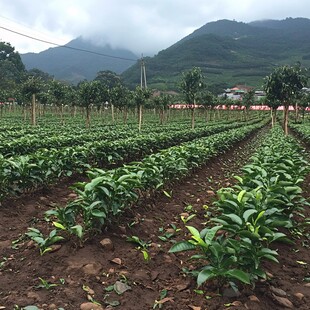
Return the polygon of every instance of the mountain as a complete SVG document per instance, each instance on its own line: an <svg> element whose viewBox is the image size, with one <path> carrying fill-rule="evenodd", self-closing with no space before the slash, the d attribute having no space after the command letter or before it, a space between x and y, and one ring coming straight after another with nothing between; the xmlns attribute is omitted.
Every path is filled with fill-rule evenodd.
<svg viewBox="0 0 310 310"><path fill-rule="evenodd" d="M102 47L95 45L89 41L79 37L79 38L72 40L63 47L58 47L50 48L39 53L31 53L21 54L21 58L27 70L34 68L36 68L48 73L56 78L60 80L65 80L75 84L84 79L90 80L94 79L98 71L110 70L119 74L134 64L138 57L133 53L128 50L122 49L115 49L108 45L108 44ZM114 56L112 57L107 57L102 55ZM85 50L93 52L85 52Z"/></svg>
<svg viewBox="0 0 310 310"><path fill-rule="evenodd" d="M176 89L181 77L182 72L196 66L201 68L206 78L207 83L211 90L219 91L224 88L237 84L245 84L260 88L263 83L263 78L271 72L275 66L299 62L304 66L310 67L310 20L303 18L288 18L284 20L268 20L246 23L227 20L222 20L208 23L203 26L153 57L145 59L146 70L149 86L160 89ZM137 63L125 71L122 75L125 82L129 85L139 85L139 64Z"/></svg>

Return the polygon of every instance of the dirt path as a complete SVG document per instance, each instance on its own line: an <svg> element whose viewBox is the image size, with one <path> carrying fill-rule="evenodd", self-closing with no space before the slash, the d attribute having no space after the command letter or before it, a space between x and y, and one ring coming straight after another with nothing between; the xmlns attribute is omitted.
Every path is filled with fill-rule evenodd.
<svg viewBox="0 0 310 310"><path fill-rule="evenodd" d="M181 218L182 213L196 214L194 218L187 223L200 229L205 219L205 206L211 206L218 188L229 186L233 181L232 175L237 174L240 167L244 165L249 156L257 147L260 141L253 135L246 140L236 145L234 149L212 160L204 167L196 171L190 176L167 191L171 197L161 193L126 212L114 225L100 235L89 241L81 248L72 241L64 243L54 252L40 256L38 249L31 242L22 240L16 244L17 250L11 249L11 242L24 233L29 226L43 225L42 218L43 212L55 205L64 204L74 196L65 185L56 187L51 190L20 200L10 202L0 208L0 264L2 268L0 272L0 306L4 306L8 309L13 309L14 305L22 306L35 305L41 309L57 309L62 307L66 310L79 309L80 305L90 300L97 301L103 305L97 309L109 309L109 304L117 309L127 310L161 309L200 310L209 309L284 309L283 305L273 299L270 290L270 284L288 294L282 298L292 301L294 309L307 309L310 302L310 287L304 285L303 279L310 276L307 268L310 263L308 257L308 248L301 243L306 240L301 237L296 242L295 252L291 246L280 245L280 264L265 265L274 278L269 283L259 283L254 291L243 291L241 296L221 297L211 290L206 292L211 299L207 299L194 291L196 287L195 279L183 274L182 268L191 266L186 254L168 254L172 239L184 237L186 230ZM137 236L141 240L151 245L148 247L149 261L144 260L141 250L137 249L137 245L126 241L127 237ZM37 288L43 282L40 278L47 281L44 288ZM301 265L295 261L308 261L308 265ZM310 175L304 184L309 185ZM48 283L58 284L50 288ZM169 238L169 234L175 234L173 238ZM83 309L90 309L84 304ZM176 232L175 227L182 230ZM303 294L295 297L295 293ZM309 191L305 194L310 197Z"/></svg>

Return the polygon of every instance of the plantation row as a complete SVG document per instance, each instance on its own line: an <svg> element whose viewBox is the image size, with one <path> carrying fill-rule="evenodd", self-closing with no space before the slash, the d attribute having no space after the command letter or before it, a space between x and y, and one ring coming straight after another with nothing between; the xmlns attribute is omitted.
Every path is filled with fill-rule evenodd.
<svg viewBox="0 0 310 310"><path fill-rule="evenodd" d="M45 240L44 244L40 245L42 253L48 250L50 245L59 240L58 230L64 230L83 239L95 231L100 230L103 226L112 221L128 207L146 193L152 192L187 175L194 169L204 164L210 158L225 151L235 143L243 139L252 132L263 126L267 122L262 122L249 125L212 135L208 137L202 138L163 150L159 152L146 157L141 162L136 162L111 170L93 169L87 173L91 181L76 184L75 189L79 196L76 200L70 203L64 208L58 208L47 212L47 215L53 216L55 229L52 232L49 238ZM41 233L32 228L30 234L38 234Z"/></svg>
<svg viewBox="0 0 310 310"><path fill-rule="evenodd" d="M270 248L272 242L277 241L291 242L283 232L283 228L288 229L295 226L294 215L299 213L307 202L301 195L302 191L300 186L304 177L309 171L309 163L303 159L304 152L293 138L284 136L283 130L276 126L272 131L255 155L251 157L250 164L245 165L242 170L244 175L236 177L238 183L233 187L221 189L218 193L219 199L215 203L218 209L219 215L208 222L207 227L200 231L191 226L187 226L190 233L190 240L186 240L176 243L169 251L174 253L189 250L194 251L192 258L198 260L198 268L192 272L197 278L198 286L210 279L216 278L220 286L229 281L238 280L247 284L253 284L261 278L266 279L266 273L262 267L262 261L267 259L278 263L277 251ZM220 224L215 227L213 223Z"/></svg>
<svg viewBox="0 0 310 310"><path fill-rule="evenodd" d="M290 124L290 127L296 132L297 132L300 137L306 142L310 145L310 123L305 123L303 124Z"/></svg>
<svg viewBox="0 0 310 310"><path fill-rule="evenodd" d="M157 150L165 148L200 137L211 135L223 131L225 131L245 125L236 122L231 124L223 124L205 127L191 131L186 130L167 133L142 135L130 138L113 141L98 141L87 143L81 146L66 147L59 149L40 149L32 154L7 158L0 156L0 200L7 196L17 195L36 188L57 181L60 177L72 175L75 172L81 172L91 166L97 166L101 167L113 164L116 165L138 159ZM261 120L256 119L248 123L257 123L261 124Z"/></svg>
<svg viewBox="0 0 310 310"><path fill-rule="evenodd" d="M66 127L65 132L63 128L56 128L45 127L37 129L36 131L32 130L29 133L25 130L18 132L19 137L16 135L17 131L12 130L6 133L6 138L1 139L0 144L0 152L4 157L8 157L18 155L23 155L32 153L41 148L55 148L66 147L74 145L80 146L97 141L103 141L107 142L122 139L144 135L157 134L161 134L165 133L169 134L181 131L185 133L184 127L179 124L175 124L167 126L161 126L157 128L146 126L145 130L141 133L139 133L138 129L127 126L99 126L89 131L77 126L73 127ZM229 123L226 121L222 121L222 122L202 124L196 127L198 131L210 126Z"/></svg>

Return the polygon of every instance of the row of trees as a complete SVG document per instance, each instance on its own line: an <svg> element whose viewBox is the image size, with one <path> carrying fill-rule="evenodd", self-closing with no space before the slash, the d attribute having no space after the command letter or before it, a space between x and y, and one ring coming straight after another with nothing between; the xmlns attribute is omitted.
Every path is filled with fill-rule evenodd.
<svg viewBox="0 0 310 310"><path fill-rule="evenodd" d="M191 127L195 128L195 112L198 106L204 108L206 113L219 105L238 105L243 106L245 118L251 105L254 104L254 90L250 91L244 95L241 102L218 97L210 92L206 86L204 77L200 68L195 67L188 71L183 72L179 87L181 95L173 97L167 94L162 94L153 97L152 91L138 86L135 90L130 90L122 84L121 78L112 71L99 71L94 81L84 81L74 86L55 80L47 74L37 69L26 71L18 53L9 44L0 42L0 102L7 101L9 97L14 98L24 106L31 106L31 124L36 125L36 110L37 102L44 106L51 105L57 107L59 111L61 122L64 123L64 106L71 106L75 108L79 106L85 110L87 127L90 126L92 108L100 109L104 106L111 108L112 121L114 122L114 108L123 113L124 122L126 123L129 109L133 108L137 111L140 131L142 123L143 106L151 107L159 111L160 122L163 123L165 113L173 102L185 103L191 114ZM266 79L264 86L267 96L265 102L259 102L272 108L273 122L276 114L276 110L280 105L284 105L284 128L287 133L288 107L294 103L296 108L309 106L309 93L302 93L301 89L307 84L307 76L300 66L285 66L276 68Z"/></svg>
<svg viewBox="0 0 310 310"><path fill-rule="evenodd" d="M264 89L266 93L266 98L259 103L269 106L272 112L272 124L275 123L276 112L280 105L284 107L283 127L287 135L288 133L288 118L289 106L294 105L296 112L296 122L299 109L303 110L303 113L307 107L310 107L310 93L301 90L307 85L308 78L306 69L302 69L299 63L295 66L284 66L278 67L264 80ZM180 88L184 96L184 99L188 107L191 109L192 129L195 125L195 116L196 104L211 108L218 104L218 100L209 92L205 90L204 78L200 68L194 67L193 69L187 72L183 73ZM251 105L255 104L254 89L244 94L241 102L233 102L243 106L243 110L246 116Z"/></svg>

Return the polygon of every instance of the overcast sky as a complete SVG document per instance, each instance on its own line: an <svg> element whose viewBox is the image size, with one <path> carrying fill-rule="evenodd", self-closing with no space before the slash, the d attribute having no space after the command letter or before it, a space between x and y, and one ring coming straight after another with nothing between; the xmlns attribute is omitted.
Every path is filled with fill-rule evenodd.
<svg viewBox="0 0 310 310"><path fill-rule="evenodd" d="M150 55L168 47L198 28L209 22L221 19L227 19L245 22L263 19L284 19L288 17L303 17L310 18L310 11L309 0L181 0L0 0L0 26L30 36L60 44L64 44L81 35L86 38L90 38L96 43L109 43L114 47L128 48L138 55ZM29 39L0 28L0 40L8 42L20 53L41 51L53 46Z"/></svg>

